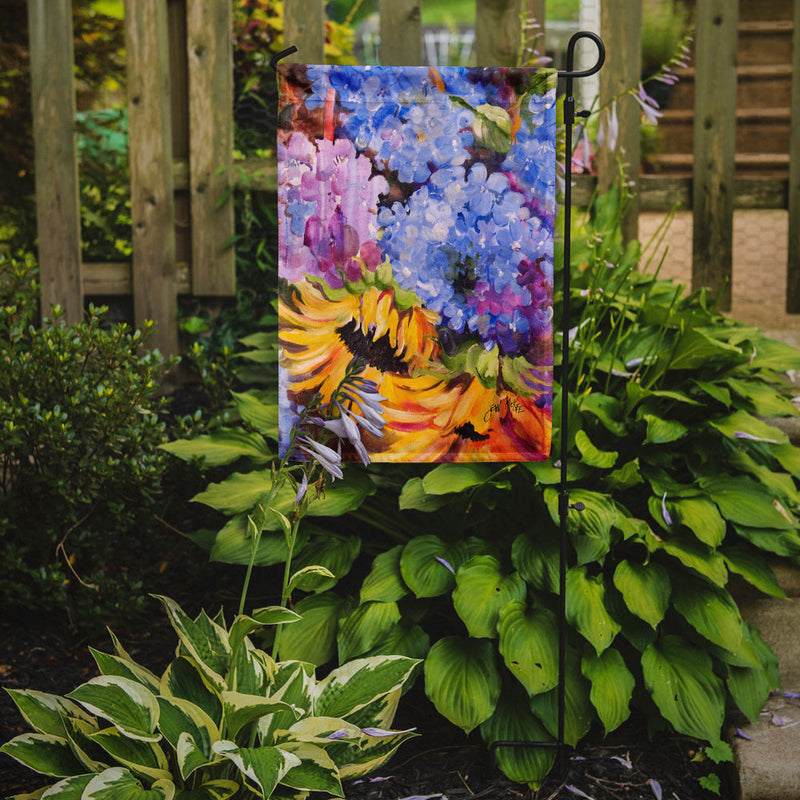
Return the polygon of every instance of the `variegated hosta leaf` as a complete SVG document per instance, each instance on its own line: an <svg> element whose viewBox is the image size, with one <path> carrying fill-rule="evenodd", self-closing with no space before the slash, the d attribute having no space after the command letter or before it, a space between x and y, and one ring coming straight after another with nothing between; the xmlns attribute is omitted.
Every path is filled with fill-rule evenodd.
<svg viewBox="0 0 800 800"><path fill-rule="evenodd" d="M627 608L634 614L646 622L655 629L664 617L669 604L671 584L667 571L663 565L652 562L646 565L631 560L622 560L614 571L613 583L623 596Z"/></svg>
<svg viewBox="0 0 800 800"><path fill-rule="evenodd" d="M587 574L587 567L573 567L568 570L566 582L566 614L568 622L590 642L599 654L609 646L621 628L618 622L612 618L606 607L604 578L602 574L592 577Z"/></svg>
<svg viewBox="0 0 800 800"><path fill-rule="evenodd" d="M177 762L183 780L187 780L194 771L211 763L219 757L206 753L198 744L195 738L187 732L184 732L179 735L175 749Z"/></svg>
<svg viewBox="0 0 800 800"><path fill-rule="evenodd" d="M138 682L120 676L99 676L80 686L67 696L76 700L89 712L109 721L122 733L131 738L146 741L158 741L160 735L156 730L159 711L155 696Z"/></svg>
<svg viewBox="0 0 800 800"><path fill-rule="evenodd" d="M468 733L491 716L494 711L500 694L501 680L497 665L494 644L487 640L467 639L451 636L439 640L432 646L424 665L426 693L441 714Z"/></svg>
<svg viewBox="0 0 800 800"><path fill-rule="evenodd" d="M417 735L414 730L394 731L380 731L370 728L363 728L361 741L360 745L347 744L344 740L328 750L339 769L339 775L341 779L354 779L368 774L381 767L396 751L403 742Z"/></svg>
<svg viewBox="0 0 800 800"><path fill-rule="evenodd" d="M175 793L175 786L169 781L157 781L148 790L126 769L119 767L114 767L108 769L92 778L85 788L81 800L173 800Z"/></svg>
<svg viewBox="0 0 800 800"><path fill-rule="evenodd" d="M160 682L158 677L149 670L129 658L112 655L100 652L93 648L89 648L101 673L105 675L115 675L133 680L143 685L155 695L158 691Z"/></svg>
<svg viewBox="0 0 800 800"><path fill-rule="evenodd" d="M501 609L498 622L499 643L498 648L508 669L524 687L530 696L550 690L558 684L558 627L553 614L549 610L541 608L527 609L523 600L509 603Z"/></svg>
<svg viewBox="0 0 800 800"><path fill-rule="evenodd" d="M166 608L171 623L187 653L194 659L213 685L220 690L224 687L224 676L229 666L231 654L227 631L212 621L203 613L194 621L171 599L163 596L157 596Z"/></svg>
<svg viewBox="0 0 800 800"><path fill-rule="evenodd" d="M396 602L371 601L360 605L345 618L340 621L337 639L340 664L364 654L383 640L402 618Z"/></svg>
<svg viewBox="0 0 800 800"><path fill-rule="evenodd" d="M645 685L662 714L679 733L707 740L715 740L719 738L724 716L724 693L721 680L714 674L711 659L704 650L691 646L677 635L668 635L646 649L642 657L642 666Z"/></svg>
<svg viewBox="0 0 800 800"><path fill-rule="evenodd" d="M239 790L241 786L237 782L223 779L219 779L204 783L198 787L192 789L178 790L173 800L227 800L235 795Z"/></svg>
<svg viewBox="0 0 800 800"><path fill-rule="evenodd" d="M275 672L276 667L273 659L265 652L254 647L247 638L242 645L235 652L230 673L227 681L229 688L245 694L266 695Z"/></svg>
<svg viewBox="0 0 800 800"><path fill-rule="evenodd" d="M400 566L400 557L403 550L403 545L398 545L374 557L370 572L363 581L360 594L360 600L361 604L371 601L396 602L409 593L409 589L403 581Z"/></svg>
<svg viewBox="0 0 800 800"><path fill-rule="evenodd" d="M152 781L165 779L170 781L169 765L165 754L158 744L151 742L132 739L122 734L115 728L110 728L92 734L89 738L98 745L117 762L129 768L134 775Z"/></svg>
<svg viewBox="0 0 800 800"><path fill-rule="evenodd" d="M168 666L161 679L160 694L165 697L174 697L189 701L200 708L219 726L222 720L222 703L220 695L201 671L195 662L185 657L178 657Z"/></svg>
<svg viewBox="0 0 800 800"><path fill-rule="evenodd" d="M314 715L346 718L375 701L400 689L412 675L420 661L402 656L382 656L354 660L335 669L325 678L317 684L314 690L313 707ZM386 726L385 719L378 723Z"/></svg>
<svg viewBox="0 0 800 800"><path fill-rule="evenodd" d="M277 670L271 692L271 698L285 703L293 710L279 711L259 720L258 725L259 738L262 744L275 744L275 731L289 729L297 720L298 714L310 713L315 682L313 665L295 661L278 662Z"/></svg>
<svg viewBox="0 0 800 800"><path fill-rule="evenodd" d="M54 784L45 790L41 795L41 800L46 800L51 797L54 800L81 800L85 788L94 777L93 773L73 776L64 779Z"/></svg>
<svg viewBox="0 0 800 800"><path fill-rule="evenodd" d="M356 725L339 718L320 716L309 716L298 720L291 725L287 731L283 731L275 743L283 746L286 741L295 740L309 742L325 748L332 746L337 742L344 741L360 742L362 735L361 729Z"/></svg>
<svg viewBox="0 0 800 800"><path fill-rule="evenodd" d="M235 736L244 726L270 714L280 711L288 711L294 713L291 705L280 700L276 700L272 698L226 691L222 693L225 723L225 728L229 736Z"/></svg>
<svg viewBox="0 0 800 800"><path fill-rule="evenodd" d="M497 634L498 613L506 603L515 600L524 600L528 588L518 572L503 576L498 559L487 555L479 555L471 558L458 569L456 577L456 588L453 594L453 602L456 612L464 623L470 636L478 638L495 638Z"/></svg>
<svg viewBox="0 0 800 800"><path fill-rule="evenodd" d="M484 742L490 746L495 742L503 741L536 742L549 742L554 740L541 723L530 711L524 690L510 682L504 686L496 709L490 718L481 725L480 730ZM555 749L544 747L520 747L506 746L499 747L494 751L497 765L507 777L516 782L526 784L536 790L552 768L555 757Z"/></svg>
<svg viewBox="0 0 800 800"><path fill-rule="evenodd" d="M211 745L220 738L220 732L216 724L204 710L189 701L178 698L162 697L157 698L160 709L159 728L167 741L177 750L181 735L187 734L191 736L196 747L200 749L206 758L211 758Z"/></svg>
<svg viewBox="0 0 800 800"><path fill-rule="evenodd" d="M215 743L213 747L215 753L231 761L245 777L261 791L264 797L270 797L274 789L290 769L300 765L300 759L293 754L276 747L270 746L251 748L238 748L234 742L226 740L222 740Z"/></svg>
<svg viewBox="0 0 800 800"><path fill-rule="evenodd" d="M303 791L322 791L338 797L344 797L337 766L324 749L308 742L289 741L281 744L281 751L292 753L300 760L300 764L290 769L281 779L280 783L293 789Z"/></svg>
<svg viewBox="0 0 800 800"><path fill-rule="evenodd" d="M630 715L630 703L636 679L628 669L620 652L610 647L599 656L593 653L588 653L583 657L581 666L583 674L591 683L590 699L599 716L607 734L619 727Z"/></svg>
<svg viewBox="0 0 800 800"><path fill-rule="evenodd" d="M0 752L13 758L38 773L55 777L63 777L84 773L84 768L74 755L67 740L50 734L30 733L25 733L14 738L2 745Z"/></svg>
<svg viewBox="0 0 800 800"><path fill-rule="evenodd" d="M97 773L111 765L104 752L89 738L100 729L95 719L91 722L67 716L64 720L67 736L74 754L84 766L83 772Z"/></svg>
<svg viewBox="0 0 800 800"><path fill-rule="evenodd" d="M34 690L5 689L30 727L37 732L62 737L66 734L63 719L66 716L82 719L88 722L93 722L92 718L76 703L63 697L52 694Z"/></svg>

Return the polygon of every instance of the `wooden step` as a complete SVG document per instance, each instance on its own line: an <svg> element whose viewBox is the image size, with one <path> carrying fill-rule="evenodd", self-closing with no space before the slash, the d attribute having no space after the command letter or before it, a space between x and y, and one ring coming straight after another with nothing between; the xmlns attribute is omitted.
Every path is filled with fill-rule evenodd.
<svg viewBox="0 0 800 800"><path fill-rule="evenodd" d="M790 63L785 64L749 65L737 67L737 108L790 106L792 69ZM668 108L693 108L694 100L695 68L689 67L678 72L679 81L674 87Z"/></svg>
<svg viewBox="0 0 800 800"><path fill-rule="evenodd" d="M792 20L793 16L793 0L739 0L739 16L740 22L758 21L763 19L768 16L769 20Z"/></svg>
<svg viewBox="0 0 800 800"><path fill-rule="evenodd" d="M792 62L792 46L793 24L792 20L778 20L774 21L755 20L740 22L737 54L737 65L742 66L765 64L787 64Z"/></svg>
<svg viewBox="0 0 800 800"><path fill-rule="evenodd" d="M744 176L755 173L764 177L787 178L789 168L789 154L737 153L735 157L735 171L737 176ZM651 160L659 173L680 176L691 177L693 168L693 155L684 153L655 155Z"/></svg>

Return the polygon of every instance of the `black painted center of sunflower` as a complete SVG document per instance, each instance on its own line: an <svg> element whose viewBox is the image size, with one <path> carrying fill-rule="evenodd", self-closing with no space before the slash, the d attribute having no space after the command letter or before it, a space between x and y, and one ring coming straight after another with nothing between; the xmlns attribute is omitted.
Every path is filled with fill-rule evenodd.
<svg viewBox="0 0 800 800"><path fill-rule="evenodd" d="M390 341L388 333L376 339L364 334L356 319L337 329L337 333L347 348L354 357L364 359L369 365L378 369L382 372L389 372L408 375L408 365L395 351Z"/></svg>

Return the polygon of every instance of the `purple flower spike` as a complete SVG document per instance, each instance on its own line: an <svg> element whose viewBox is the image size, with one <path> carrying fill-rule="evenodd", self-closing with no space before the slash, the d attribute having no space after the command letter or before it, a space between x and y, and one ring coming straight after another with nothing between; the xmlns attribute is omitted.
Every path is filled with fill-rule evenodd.
<svg viewBox="0 0 800 800"><path fill-rule="evenodd" d="M662 516L666 525L671 526L673 525L673 521L667 509L666 504L667 492L665 491L662 498Z"/></svg>

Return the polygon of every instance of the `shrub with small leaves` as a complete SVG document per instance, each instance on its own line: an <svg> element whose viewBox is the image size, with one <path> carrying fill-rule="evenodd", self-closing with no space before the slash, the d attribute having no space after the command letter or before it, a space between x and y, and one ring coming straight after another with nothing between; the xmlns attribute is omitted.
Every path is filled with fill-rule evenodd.
<svg viewBox="0 0 800 800"><path fill-rule="evenodd" d="M111 599L103 594L123 578L108 571L109 557L137 527L142 513L157 498L165 460L158 446L165 438L157 394L166 359L147 346L150 325L136 332L123 325L105 326L104 309L91 307L81 324L66 325L61 310L54 308L53 319L34 326L39 307L32 260L0 258L0 539L4 554L0 568L0 605L47 610L88 600L95 606ZM69 592L78 580L94 592Z"/></svg>

